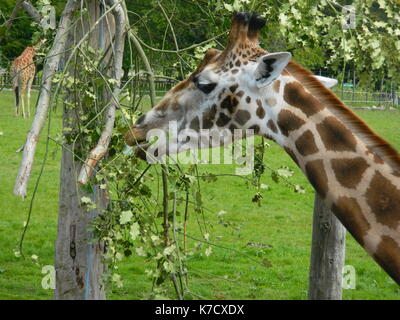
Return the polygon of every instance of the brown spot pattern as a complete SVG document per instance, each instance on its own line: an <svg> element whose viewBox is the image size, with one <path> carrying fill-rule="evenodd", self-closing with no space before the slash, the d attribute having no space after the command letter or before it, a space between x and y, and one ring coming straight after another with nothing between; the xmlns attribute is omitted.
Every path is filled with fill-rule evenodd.
<svg viewBox="0 0 400 320"><path fill-rule="evenodd" d="M238 84L236 84L229 87L229 88L232 93L235 92L238 87Z"/></svg>
<svg viewBox="0 0 400 320"><path fill-rule="evenodd" d="M238 129L232 122L229 127L229 130L233 133L235 129Z"/></svg>
<svg viewBox="0 0 400 320"><path fill-rule="evenodd" d="M321 197L325 198L326 194L328 190L328 180L324 166L322 160L315 160L307 163L305 167L306 174L310 182Z"/></svg>
<svg viewBox="0 0 400 320"><path fill-rule="evenodd" d="M383 235L380 244L378 245L376 253L374 254L374 258L391 277L400 285L400 248L398 244L394 239L389 236Z"/></svg>
<svg viewBox="0 0 400 320"><path fill-rule="evenodd" d="M248 121L251 117L250 113L246 110L241 110L241 109L237 111L235 116L235 120L238 124L243 125Z"/></svg>
<svg viewBox="0 0 400 320"><path fill-rule="evenodd" d="M260 127L257 125L251 125L253 126L249 127L250 130L254 130L254 134L258 134L260 131Z"/></svg>
<svg viewBox="0 0 400 320"><path fill-rule="evenodd" d="M228 96L224 98L224 99L221 103L221 108L224 109L228 109L229 112L232 113L235 111L238 104L238 100L234 97Z"/></svg>
<svg viewBox="0 0 400 320"><path fill-rule="evenodd" d="M196 116L197 117L193 118L190 124L190 128L196 131L199 131L200 127L200 122L198 117Z"/></svg>
<svg viewBox="0 0 400 320"><path fill-rule="evenodd" d="M285 85L284 92L283 96L285 101L290 105L294 107L298 108L304 112L308 117L323 109L324 107L319 101L306 91L300 83L296 82L292 82Z"/></svg>
<svg viewBox="0 0 400 320"><path fill-rule="evenodd" d="M298 117L293 113L291 111L287 110L283 109L285 110L281 110L278 116L278 120L277 122L279 127L281 131L285 136L289 136L289 132L298 129L305 124L305 121Z"/></svg>
<svg viewBox="0 0 400 320"><path fill-rule="evenodd" d="M246 97L246 102L249 103L251 102L251 97L249 96Z"/></svg>
<svg viewBox="0 0 400 320"><path fill-rule="evenodd" d="M368 165L365 159L360 157L350 159L331 159L332 168L335 174L336 178L340 184L348 188L355 188L361 180L363 175L365 171L368 167Z"/></svg>
<svg viewBox="0 0 400 320"><path fill-rule="evenodd" d="M376 217L377 221L394 229L395 229L399 226L400 218L399 214L400 210L400 191L392 184L390 180L386 179L381 173L377 171L374 175L372 179L369 187L366 192L365 196L368 204Z"/></svg>
<svg viewBox="0 0 400 320"><path fill-rule="evenodd" d="M244 95L244 91L241 90L235 95L240 98Z"/></svg>
<svg viewBox="0 0 400 320"><path fill-rule="evenodd" d="M204 112L202 118L203 124L202 128L207 129L211 128L213 126L213 122L215 118L217 107L214 103L210 109L210 110Z"/></svg>
<svg viewBox="0 0 400 320"><path fill-rule="evenodd" d="M272 120L268 120L267 125L268 128L275 133L279 132L278 131L278 130L275 124Z"/></svg>
<svg viewBox="0 0 400 320"><path fill-rule="evenodd" d="M265 111L262 105L261 100L258 99L256 100L258 107L256 111L256 115L261 119L263 119L265 116Z"/></svg>
<svg viewBox="0 0 400 320"><path fill-rule="evenodd" d="M332 206L332 211L357 241L362 245L365 245L363 240L367 233L370 228L370 224L366 219L356 199L348 197L343 197L338 198L336 202Z"/></svg>
<svg viewBox="0 0 400 320"><path fill-rule="evenodd" d="M356 151L356 142L355 138L349 129L348 129L338 120L334 116L329 116L322 122L317 125L317 129L325 146L327 150L336 151Z"/></svg>
<svg viewBox="0 0 400 320"><path fill-rule="evenodd" d="M315 142L314 137L311 131L307 130L297 139L295 143L297 151L303 156L307 156L315 153L318 152L318 149Z"/></svg>
<svg viewBox="0 0 400 320"><path fill-rule="evenodd" d="M216 126L222 127L226 125L231 119L228 116L221 112L219 115L219 117L216 123L218 125Z"/></svg>

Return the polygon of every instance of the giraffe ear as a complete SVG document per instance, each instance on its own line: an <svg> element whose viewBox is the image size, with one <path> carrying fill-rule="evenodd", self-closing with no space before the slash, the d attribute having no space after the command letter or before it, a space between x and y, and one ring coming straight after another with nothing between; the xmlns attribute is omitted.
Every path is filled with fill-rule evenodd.
<svg viewBox="0 0 400 320"><path fill-rule="evenodd" d="M314 77L322 83L325 87L330 88L335 86L338 82L338 80L337 79L329 78L327 77L314 75Z"/></svg>
<svg viewBox="0 0 400 320"><path fill-rule="evenodd" d="M288 52L279 52L275 53L270 53L263 56L259 59L258 64L255 71L255 76L257 87L260 88L267 86L271 83L278 77L289 62L291 58L291 54Z"/></svg>

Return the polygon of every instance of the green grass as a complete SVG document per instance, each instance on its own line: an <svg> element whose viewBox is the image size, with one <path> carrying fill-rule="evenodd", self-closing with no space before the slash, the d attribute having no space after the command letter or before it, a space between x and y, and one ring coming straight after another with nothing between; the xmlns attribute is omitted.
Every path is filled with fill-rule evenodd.
<svg viewBox="0 0 400 320"><path fill-rule="evenodd" d="M288 166L296 172L290 181L305 187L306 194L297 194L283 184L275 184L267 172L261 182L270 186L269 190L263 190L263 206L259 207L251 201L254 191L242 179L235 177L221 177L214 183L202 183L203 202L211 210L204 213L211 242L216 243L209 258L204 255L204 248L188 258L189 286L192 292L210 299L307 299L307 293L313 199L313 190L289 157L276 144L267 149L265 160L270 167L277 168L283 165ZM23 201L11 193L22 154L14 152L23 144L32 119L21 119L13 116L13 100L11 92L3 91L0 95L0 157L0 180L2 184L0 190L0 299L51 299L53 292L41 288L41 265L53 265L57 223L60 150L51 142L49 146L50 154L35 200L30 227L26 236L24 249L27 259L17 258L12 251L17 247L29 206L29 198ZM344 290L344 299L400 299L400 289L361 248L348 234L346 250L346 264L356 268L357 282L355 290ZM144 274L147 262L133 256L120 264L119 271L124 281L123 289L113 288L108 292L109 299L142 299L147 297L151 284ZM400 112L357 111L358 115L400 150L400 139L398 125L400 121ZM46 127L39 144L29 188L29 196L31 196L44 154ZM234 167L229 165L200 166L200 172L225 173L234 174ZM191 210L188 233L197 239L201 236L194 214ZM51 135L56 136L60 129L61 123L60 111L53 113ZM239 229L228 228L218 223L217 212L225 209L224 219L235 224ZM247 247L248 242L270 245L266 248ZM29 257L33 254L39 255L39 266ZM192 247L196 241L191 239L188 243ZM234 249L228 250L221 247Z"/></svg>

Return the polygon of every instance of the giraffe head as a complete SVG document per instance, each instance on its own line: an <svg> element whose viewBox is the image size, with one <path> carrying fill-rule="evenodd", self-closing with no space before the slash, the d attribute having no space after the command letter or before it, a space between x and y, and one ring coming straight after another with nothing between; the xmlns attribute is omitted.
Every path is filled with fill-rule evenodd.
<svg viewBox="0 0 400 320"><path fill-rule="evenodd" d="M198 68L186 79L179 83L167 93L163 99L152 109L140 117L136 123L126 135L126 142L131 145L146 140L147 133L152 129L168 130L170 121L176 121L178 132L184 129L190 129L196 131L207 129L218 131L240 129L252 129L254 134L258 134L270 137L274 137L275 126L267 124L270 117L269 110L276 102L276 87L275 82L291 59L291 54L287 52L269 53L259 47L258 40L259 31L265 24L265 20L255 14L243 13L236 13L233 18L228 43L224 51L213 49L208 50ZM177 145L170 153L179 152L188 140L178 138Z"/></svg>

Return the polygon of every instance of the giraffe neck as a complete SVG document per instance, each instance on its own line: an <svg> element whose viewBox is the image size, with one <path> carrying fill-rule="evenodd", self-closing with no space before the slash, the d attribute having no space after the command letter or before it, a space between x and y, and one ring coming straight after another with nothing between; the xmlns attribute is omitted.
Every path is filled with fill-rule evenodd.
<svg viewBox="0 0 400 320"><path fill-rule="evenodd" d="M275 114L275 139L287 152L301 169L320 196L324 198L328 205L350 233L396 282L400 284L400 174L382 157L372 151L370 146L329 109L317 99L292 76L282 76L275 84L276 98L277 104Z"/></svg>
<svg viewBox="0 0 400 320"><path fill-rule="evenodd" d="M36 54L34 49L29 47L22 52L20 56L16 58L13 62L13 66L18 69L20 69L30 65L33 65L33 60Z"/></svg>

